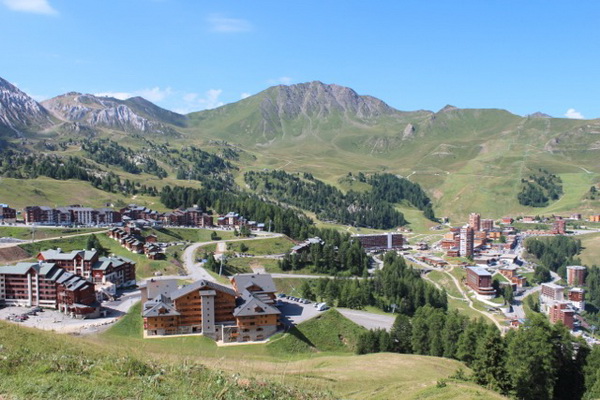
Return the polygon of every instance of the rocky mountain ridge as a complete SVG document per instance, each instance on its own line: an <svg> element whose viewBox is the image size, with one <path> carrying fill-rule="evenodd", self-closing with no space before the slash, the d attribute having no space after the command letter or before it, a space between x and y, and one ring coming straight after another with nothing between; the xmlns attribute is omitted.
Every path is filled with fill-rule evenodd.
<svg viewBox="0 0 600 400"><path fill-rule="evenodd" d="M0 78L0 128L8 132L13 136L21 136L25 132L33 132L38 130L47 128L53 125L52 119L46 109L39 104L38 102L4 79Z"/></svg>
<svg viewBox="0 0 600 400"><path fill-rule="evenodd" d="M94 128L105 128L128 132L147 133L169 136L178 136L179 134L174 128L168 125L170 123L181 126L185 124L185 117L161 108L141 98L133 98L125 100L120 100L109 97L100 97L89 94L83 94L75 92L71 92L42 102L42 105L60 120Z"/></svg>

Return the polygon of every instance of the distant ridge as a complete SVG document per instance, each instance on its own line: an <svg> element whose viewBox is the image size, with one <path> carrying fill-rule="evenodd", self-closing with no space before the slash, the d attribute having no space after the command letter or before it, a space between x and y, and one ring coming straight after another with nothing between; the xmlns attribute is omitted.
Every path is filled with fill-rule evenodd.
<svg viewBox="0 0 600 400"><path fill-rule="evenodd" d="M101 127L129 132L149 133L159 135L173 136L180 134L168 124L181 127L185 126L186 120L185 116L163 109L140 97L135 97L125 100L120 100L110 97L101 97L89 94L83 94L74 92L69 93L41 102L54 116L61 120L93 128Z"/></svg>

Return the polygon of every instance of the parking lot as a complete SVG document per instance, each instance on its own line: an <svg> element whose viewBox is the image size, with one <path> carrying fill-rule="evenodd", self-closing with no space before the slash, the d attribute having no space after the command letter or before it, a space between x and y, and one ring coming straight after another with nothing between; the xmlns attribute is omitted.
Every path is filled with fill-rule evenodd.
<svg viewBox="0 0 600 400"><path fill-rule="evenodd" d="M278 298L278 309L282 312L281 318L284 324L291 326L305 321L316 316L322 312L317 310L314 303L304 304L300 302L285 298Z"/></svg>
<svg viewBox="0 0 600 400"><path fill-rule="evenodd" d="M0 319L24 326L62 333L77 334L86 334L97 333L108 328L130 309L140 299L138 291L123 296L117 301L102 303L103 310L107 312L107 316L93 319L80 319L72 318L56 310L46 309L33 315L28 315L26 319L20 321L20 317L35 309L37 307L23 307L11 306L0 309Z"/></svg>

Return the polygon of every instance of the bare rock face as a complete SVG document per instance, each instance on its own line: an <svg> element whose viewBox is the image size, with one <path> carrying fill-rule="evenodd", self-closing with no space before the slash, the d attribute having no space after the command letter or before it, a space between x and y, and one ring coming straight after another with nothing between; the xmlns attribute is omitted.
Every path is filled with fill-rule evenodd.
<svg viewBox="0 0 600 400"><path fill-rule="evenodd" d="M71 92L43 102L44 106L58 118L65 121L74 122L91 127L100 127L130 132L136 132L169 135L178 134L174 129L166 125L169 121L163 122L153 118L152 108L158 110L165 115L172 114L177 121L184 120L184 116L164 110L143 99L136 98L123 101L109 97L99 97L89 94ZM141 103L145 108L140 111L136 105Z"/></svg>
<svg viewBox="0 0 600 400"><path fill-rule="evenodd" d="M403 133L403 139L409 139L413 137L414 137L416 130L415 126L412 124L410 123L406 125L406 126Z"/></svg>
<svg viewBox="0 0 600 400"><path fill-rule="evenodd" d="M280 118L288 120L301 116L318 117L327 117L335 113L352 116L364 121L386 114L391 114L396 111L382 101L370 96L360 96L353 89L333 84L329 85L317 81L288 86L281 85L273 88L274 96L264 98L261 104L261 109L264 117L269 118L276 115Z"/></svg>
<svg viewBox="0 0 600 400"><path fill-rule="evenodd" d="M31 132L52 126L53 122L48 112L40 104L6 80L0 78L0 125L13 131L19 137L22 131L27 131Z"/></svg>

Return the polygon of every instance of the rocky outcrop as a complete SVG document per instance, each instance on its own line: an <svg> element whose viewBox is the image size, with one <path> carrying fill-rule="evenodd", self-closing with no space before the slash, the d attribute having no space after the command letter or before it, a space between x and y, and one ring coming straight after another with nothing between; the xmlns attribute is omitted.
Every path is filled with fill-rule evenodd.
<svg viewBox="0 0 600 400"><path fill-rule="evenodd" d="M182 124L186 117L160 108L145 100L140 98L121 100L109 97L98 97L93 95L71 92L42 102L44 106L58 118L62 120L92 127L100 127L129 132L149 133L163 135L178 135L174 128L167 125L174 121ZM171 117L171 120L164 122L153 118L158 114ZM136 109L138 105L142 110Z"/></svg>
<svg viewBox="0 0 600 400"><path fill-rule="evenodd" d="M335 113L346 115L365 121L386 114L394 114L396 111L380 100L370 96L360 96L353 89L333 84L325 84L321 82L313 82L287 86L282 85L269 89L271 96L265 96L260 105L263 116L268 119L275 115L287 120L296 118L300 116L321 117L327 117Z"/></svg>
<svg viewBox="0 0 600 400"><path fill-rule="evenodd" d="M18 137L23 132L33 132L47 128L52 126L53 122L48 112L40 104L13 85L0 77L0 127L4 127L8 131L13 131Z"/></svg>

